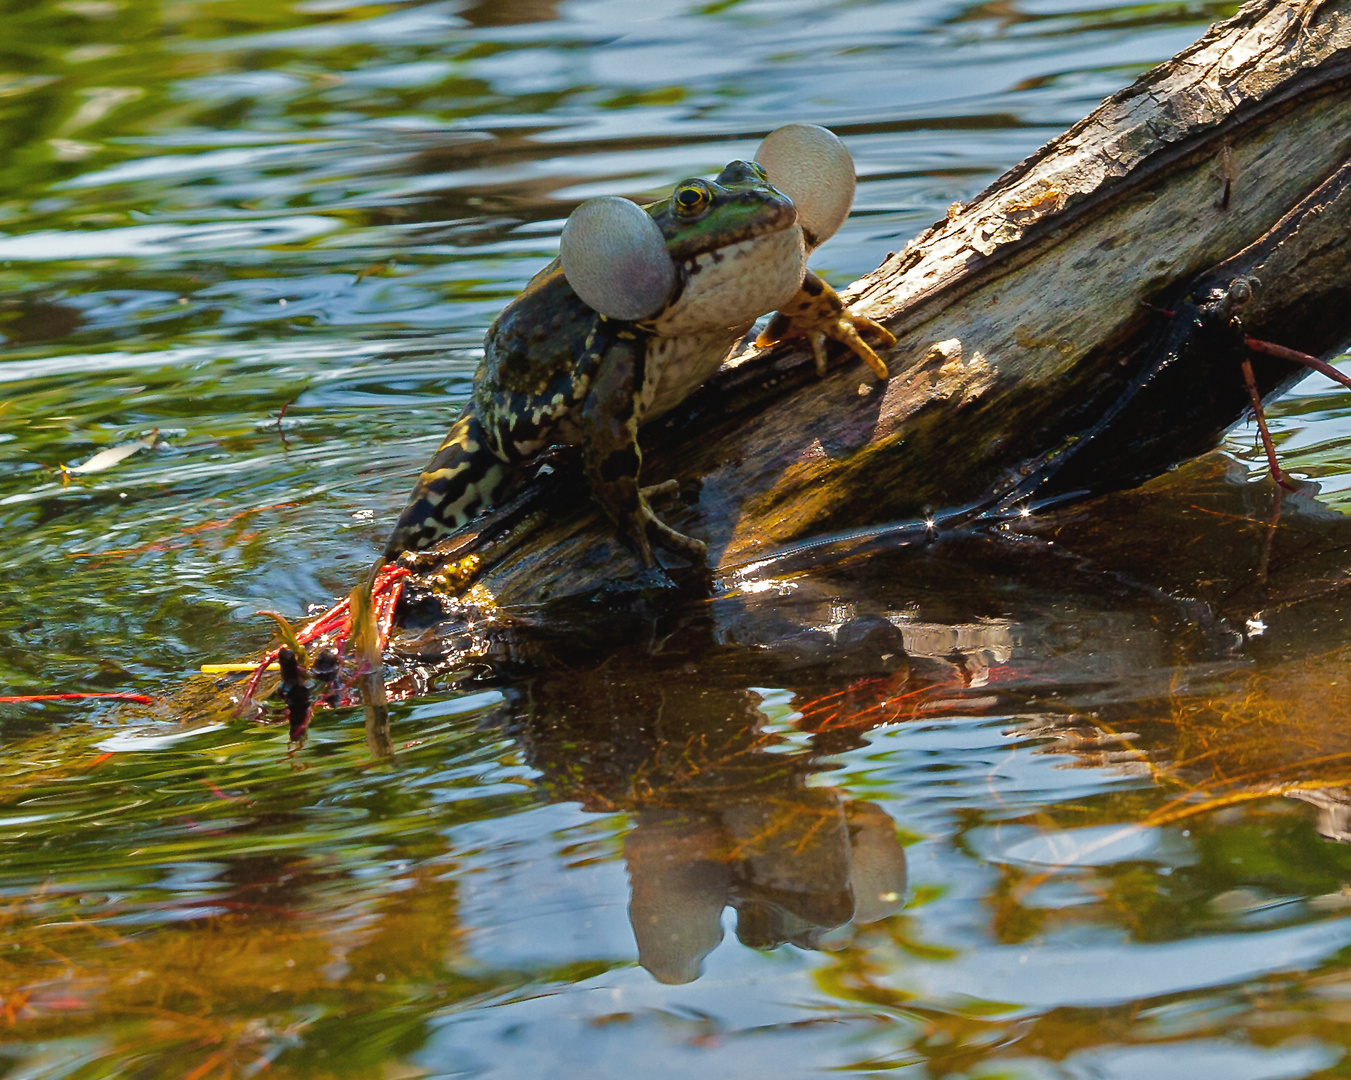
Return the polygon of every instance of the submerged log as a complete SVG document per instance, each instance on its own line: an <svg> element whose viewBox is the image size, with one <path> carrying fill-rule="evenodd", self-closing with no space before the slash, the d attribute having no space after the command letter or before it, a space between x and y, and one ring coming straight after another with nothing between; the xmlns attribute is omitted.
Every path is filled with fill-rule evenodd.
<svg viewBox="0 0 1351 1080"><path fill-rule="evenodd" d="M647 431L646 482L677 478L680 493L658 510L678 530L707 540L714 579L731 588L768 559L865 529L980 524L1075 497L1133 485L1210 447L1249 408L1233 342L1213 344L1212 328L1187 324L1208 292L1250 277L1251 301L1242 309L1243 332L1313 354L1333 354L1351 335L1351 92L1351 0L1255 0L1176 57L1145 75L850 287L845 300L898 335L884 385L850 360L818 380L805 349L747 350L681 408ZM477 605L512 607L668 585L662 572L646 572L594 508L566 454L561 455L509 505L480 519L434 554L410 557L425 594L446 592L446 569L478 543L473 595ZM1262 392L1277 393L1302 369L1265 355L1253 359ZM671 557L670 576L687 575Z"/></svg>

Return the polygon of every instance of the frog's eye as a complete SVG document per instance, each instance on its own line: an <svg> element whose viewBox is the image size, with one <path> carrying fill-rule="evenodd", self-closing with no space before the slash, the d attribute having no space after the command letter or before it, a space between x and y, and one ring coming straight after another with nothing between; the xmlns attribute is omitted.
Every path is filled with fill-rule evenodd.
<svg viewBox="0 0 1351 1080"><path fill-rule="evenodd" d="M690 180L682 183L676 188L673 198L674 206L678 213L685 217L693 217L704 212L712 202L711 193L706 184L698 180Z"/></svg>
<svg viewBox="0 0 1351 1080"><path fill-rule="evenodd" d="M819 126L803 124L790 124L773 131L761 142L754 159L764 168L770 182L793 201L809 249L817 246L836 232L848 215L852 203L856 181L852 159L846 147L833 133Z"/></svg>
<svg viewBox="0 0 1351 1080"><path fill-rule="evenodd" d="M629 321L646 318L658 312L666 303L675 287L676 274L660 227L641 207L627 199L608 196L591 199L574 209L563 229L560 247L561 263L566 280L583 302L604 316Z"/></svg>

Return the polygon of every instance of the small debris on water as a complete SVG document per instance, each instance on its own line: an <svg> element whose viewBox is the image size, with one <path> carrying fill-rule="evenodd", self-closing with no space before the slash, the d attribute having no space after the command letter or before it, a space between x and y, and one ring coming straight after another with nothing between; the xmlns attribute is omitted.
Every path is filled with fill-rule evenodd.
<svg viewBox="0 0 1351 1080"><path fill-rule="evenodd" d="M63 473L84 475L104 471L143 449L153 448L158 440L159 430L155 429L148 436L100 451L79 466L61 467Z"/></svg>

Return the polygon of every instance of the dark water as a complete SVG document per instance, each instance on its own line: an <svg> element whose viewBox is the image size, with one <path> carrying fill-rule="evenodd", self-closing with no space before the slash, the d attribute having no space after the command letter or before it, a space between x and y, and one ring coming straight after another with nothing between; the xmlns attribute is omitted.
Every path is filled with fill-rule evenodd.
<svg viewBox="0 0 1351 1080"><path fill-rule="evenodd" d="M1274 411L1286 467L1323 488L1275 503L1246 428L1219 454L1149 486L998 538L950 538L783 572L644 626L622 647L491 684L470 678L393 709L393 758L372 754L359 710L323 713L304 749L288 753L284 727L128 723L108 704L0 705L0 1077L222 1076L793 1077L833 1072L939 1078L1272 1078L1345 1075L1351 1015L1351 846L1351 718L1346 691L1351 635L1339 612L1350 564L1351 410L1342 391L1307 382ZM836 285L848 282L1143 70L1189 43L1234 5L890 2L555 2L413 3L72 0L4 5L0 17L0 561L0 694L177 689L204 662L247 658L268 639L261 606L298 616L348 589L374 557L412 481L464 396L487 322L554 250L565 213L591 194L651 195L748 152L784 119L822 122L846 137L862 179L853 217L813 261ZM145 438L154 444L102 472L61 476L100 450Z"/></svg>

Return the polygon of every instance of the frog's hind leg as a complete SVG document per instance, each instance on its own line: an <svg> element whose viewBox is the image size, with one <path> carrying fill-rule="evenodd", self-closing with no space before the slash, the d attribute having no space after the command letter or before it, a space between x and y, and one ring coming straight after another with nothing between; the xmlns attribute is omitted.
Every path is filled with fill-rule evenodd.
<svg viewBox="0 0 1351 1080"><path fill-rule="evenodd" d="M825 347L826 339L833 339L845 345L868 364L881 380L889 377L886 365L863 339L859 331L871 333L886 346L894 344L896 339L887 329L869 318L849 312L834 289L809 270L799 291L775 316L756 340L756 345L762 347L795 337L806 337L812 348L818 375L825 376L827 368Z"/></svg>
<svg viewBox="0 0 1351 1080"><path fill-rule="evenodd" d="M651 548L652 541L701 565L708 554L705 543L679 532L662 522L652 510L647 498L671 493L673 481L644 488L638 483L642 460L637 434L641 419L640 392L644 382L644 344L631 337L622 337L607 348L601 356L580 416L584 465L593 496L607 514L628 536L645 566L655 566Z"/></svg>
<svg viewBox="0 0 1351 1080"><path fill-rule="evenodd" d="M489 507L509 477L510 467L490 451L478 418L470 409L452 426L446 438L421 475L386 545L385 558L390 561L406 550L420 550L430 547Z"/></svg>

